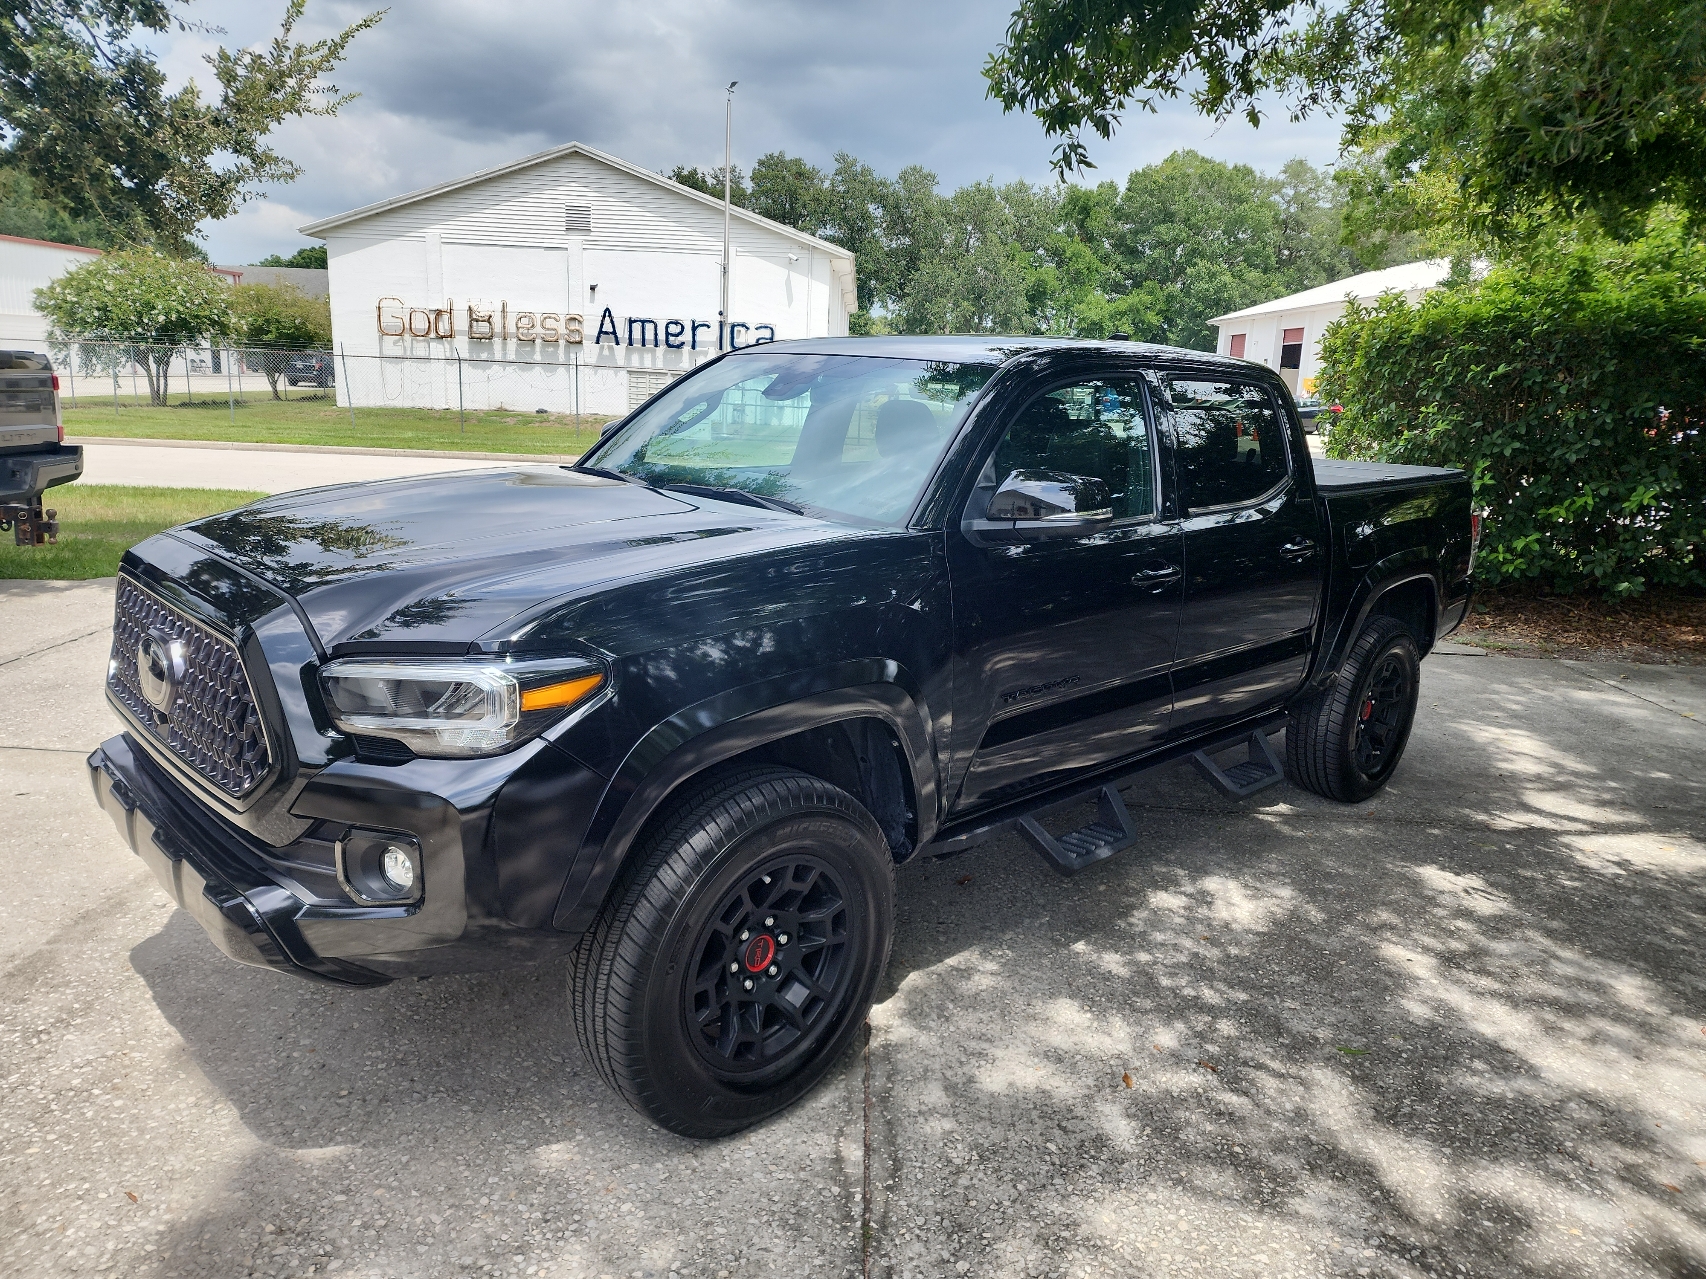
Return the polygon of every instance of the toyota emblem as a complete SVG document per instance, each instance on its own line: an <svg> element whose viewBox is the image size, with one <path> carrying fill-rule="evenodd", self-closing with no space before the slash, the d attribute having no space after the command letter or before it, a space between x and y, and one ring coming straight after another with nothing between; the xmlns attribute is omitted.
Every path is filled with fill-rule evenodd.
<svg viewBox="0 0 1706 1279"><path fill-rule="evenodd" d="M157 631L150 631L137 646L137 675L140 692L147 703L163 714L168 713L178 695L184 674L184 647L182 642Z"/></svg>

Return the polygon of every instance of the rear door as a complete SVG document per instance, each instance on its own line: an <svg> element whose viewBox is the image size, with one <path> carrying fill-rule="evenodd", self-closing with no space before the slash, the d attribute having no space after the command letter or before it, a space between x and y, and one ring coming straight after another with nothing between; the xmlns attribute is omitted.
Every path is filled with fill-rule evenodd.
<svg viewBox="0 0 1706 1279"><path fill-rule="evenodd" d="M1278 705L1299 686L1307 670L1326 561L1309 462L1275 391L1257 379L1211 371L1163 371L1159 379L1168 403L1182 522L1185 578L1174 680L1173 736L1201 732Z"/></svg>
<svg viewBox="0 0 1706 1279"><path fill-rule="evenodd" d="M1165 732L1172 702L1167 668L1172 658L1182 579L1179 524L1163 507L1156 437L1141 373L1116 368L1046 383L1018 410L985 460L969 511L1015 469L1033 469L1098 478L1107 484L1115 517L1112 525L1081 537L984 547L965 536L958 512L947 530L955 621L957 738L975 744L955 809L959 812L989 806L1151 745Z"/></svg>

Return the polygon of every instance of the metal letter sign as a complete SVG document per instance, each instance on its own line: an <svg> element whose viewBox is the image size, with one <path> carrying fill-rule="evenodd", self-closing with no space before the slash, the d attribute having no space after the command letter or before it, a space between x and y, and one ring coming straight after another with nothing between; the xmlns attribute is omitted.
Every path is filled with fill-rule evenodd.
<svg viewBox="0 0 1706 1279"><path fill-rule="evenodd" d="M511 311L506 299L494 311L469 301L463 335L472 342L507 341L584 344L585 317L577 313ZM720 350L723 332L727 331L730 349L776 341L774 325L735 322L725 326L695 319L636 317L624 317L627 346L701 350L700 333L718 330ZM447 299L442 307L409 307L398 297L380 297L376 304L377 330L384 337L451 340L457 336L455 301ZM623 326L609 306L604 308L599 318L593 344L624 345ZM752 341L738 340L745 334L751 334Z"/></svg>

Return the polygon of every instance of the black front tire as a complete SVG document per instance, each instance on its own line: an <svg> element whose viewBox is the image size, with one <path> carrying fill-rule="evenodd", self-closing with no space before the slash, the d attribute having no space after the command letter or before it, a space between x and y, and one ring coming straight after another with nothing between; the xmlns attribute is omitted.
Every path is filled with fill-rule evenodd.
<svg viewBox="0 0 1706 1279"><path fill-rule="evenodd" d="M787 1107L811 1089L846 1051L860 1030L888 959L894 916L893 859L876 821L851 795L827 782L792 770L765 768L731 774L702 788L661 822L632 859L571 963L570 995L577 1036L602 1078L637 1110L672 1132L710 1139L740 1131Z"/></svg>
<svg viewBox="0 0 1706 1279"><path fill-rule="evenodd" d="M1403 754L1413 724L1419 690L1420 655L1414 637L1403 624L1387 616L1371 618L1353 642L1337 679L1326 691L1291 709L1286 732L1286 775L1294 784L1330 799L1352 803L1369 799L1389 781Z"/></svg>

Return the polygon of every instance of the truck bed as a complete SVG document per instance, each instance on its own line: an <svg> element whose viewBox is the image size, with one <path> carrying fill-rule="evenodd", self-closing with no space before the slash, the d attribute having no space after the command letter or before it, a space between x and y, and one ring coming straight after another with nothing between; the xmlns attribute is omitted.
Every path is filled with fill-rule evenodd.
<svg viewBox="0 0 1706 1279"><path fill-rule="evenodd" d="M1448 468L1322 459L1317 458L1312 460L1317 489L1329 495L1371 488L1389 488L1406 483L1426 483L1463 478L1464 472L1455 468Z"/></svg>

